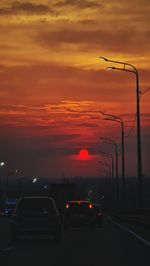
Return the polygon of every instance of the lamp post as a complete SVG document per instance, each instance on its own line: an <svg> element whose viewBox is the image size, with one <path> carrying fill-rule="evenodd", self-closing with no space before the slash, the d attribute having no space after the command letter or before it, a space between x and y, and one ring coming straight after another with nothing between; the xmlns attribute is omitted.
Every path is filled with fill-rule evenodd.
<svg viewBox="0 0 150 266"><path fill-rule="evenodd" d="M108 174L108 183L109 187L111 187L112 181L112 173L110 164L100 161L99 162L100 164L106 167L107 167L108 171L107 170Z"/></svg>
<svg viewBox="0 0 150 266"><path fill-rule="evenodd" d="M124 124L122 118L118 116L110 114L105 113L101 111L100 112L100 113L106 116L107 116L109 117L103 119L106 120L119 123L121 126L121 135L122 157L122 205L125 206L126 197L125 184L125 159L124 142Z"/></svg>
<svg viewBox="0 0 150 266"><path fill-rule="evenodd" d="M1 189L2 185L1 175L2 173L2 169L5 168L6 164L5 161L0 161L0 193L2 189L2 187Z"/></svg>
<svg viewBox="0 0 150 266"><path fill-rule="evenodd" d="M8 197L9 187L9 178L11 175L15 175L23 172L19 171L20 170L14 170L16 171L9 172L6 177L6 199Z"/></svg>
<svg viewBox="0 0 150 266"><path fill-rule="evenodd" d="M111 159L112 171L112 188L113 198L115 194L115 189L114 174L114 159L112 154L110 153L108 153L101 151L98 152L103 156L107 158L110 158Z"/></svg>
<svg viewBox="0 0 150 266"><path fill-rule="evenodd" d="M105 174L108 178L109 172L108 171L99 169L99 173L104 175Z"/></svg>
<svg viewBox="0 0 150 266"><path fill-rule="evenodd" d="M137 166L138 184L138 204L141 209L143 206L143 189L142 170L142 163L141 144L141 136L140 117L140 96L139 81L139 77L138 72L135 66L131 64L114 60L111 60L104 57L99 57L102 59L108 62L110 62L122 65L123 67L124 68L114 67L108 67L111 69L125 71L130 72L134 74L136 79L136 108L137 126ZM130 68L125 68L128 67Z"/></svg>
<svg viewBox="0 0 150 266"><path fill-rule="evenodd" d="M115 159L116 165L116 198L118 202L119 200L119 186L118 171L118 151L117 144L114 140L110 139L100 138L104 141L101 143L113 145L115 148L115 153L116 161Z"/></svg>
<svg viewBox="0 0 150 266"><path fill-rule="evenodd" d="M108 168L109 176L111 179L112 177L111 166L109 164L99 161L99 163L107 167Z"/></svg>
<svg viewBox="0 0 150 266"><path fill-rule="evenodd" d="M15 171L19 176L20 174L19 183L19 191L20 195L24 196L23 195L23 191L25 191L25 186L23 185L23 181L26 180L26 176L25 176L24 172L20 171L22 170L17 170Z"/></svg>
<svg viewBox="0 0 150 266"><path fill-rule="evenodd" d="M9 187L8 184L9 186L8 178L9 180L9 176L14 175L14 172L9 172L6 177L6 199L8 196L8 191Z"/></svg>

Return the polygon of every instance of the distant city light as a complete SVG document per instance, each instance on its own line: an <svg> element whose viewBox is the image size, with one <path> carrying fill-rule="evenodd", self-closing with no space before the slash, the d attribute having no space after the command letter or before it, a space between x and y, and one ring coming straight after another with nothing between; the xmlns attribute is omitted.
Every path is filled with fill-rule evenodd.
<svg viewBox="0 0 150 266"><path fill-rule="evenodd" d="M4 167L5 166L5 162L3 161L1 161L0 164L1 167Z"/></svg>

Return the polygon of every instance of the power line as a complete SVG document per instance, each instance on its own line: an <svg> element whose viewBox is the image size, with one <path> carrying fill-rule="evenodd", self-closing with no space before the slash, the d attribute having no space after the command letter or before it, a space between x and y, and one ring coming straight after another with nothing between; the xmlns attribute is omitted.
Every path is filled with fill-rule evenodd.
<svg viewBox="0 0 150 266"><path fill-rule="evenodd" d="M150 87L149 87L144 91L142 92L141 90L140 94L142 95L146 93L150 90Z"/></svg>
<svg viewBox="0 0 150 266"><path fill-rule="evenodd" d="M132 125L129 130L125 137L128 138L131 134L133 130L135 124L137 113L136 115L135 113L134 118L132 122Z"/></svg>
<svg viewBox="0 0 150 266"><path fill-rule="evenodd" d="M129 130L127 135L124 137L128 138L131 134L133 130L135 124L137 113L134 115L134 118L132 124L132 125ZM145 91L141 92L143 91L140 91L140 99L141 101L141 96L146 93L150 90L150 87L148 87Z"/></svg>

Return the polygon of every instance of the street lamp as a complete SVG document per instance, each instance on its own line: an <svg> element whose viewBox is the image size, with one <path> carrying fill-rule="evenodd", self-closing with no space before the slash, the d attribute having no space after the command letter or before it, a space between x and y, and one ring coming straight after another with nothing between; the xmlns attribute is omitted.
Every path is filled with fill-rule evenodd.
<svg viewBox="0 0 150 266"><path fill-rule="evenodd" d="M4 161L0 161L0 183L1 181L1 173L3 168L5 168L6 164Z"/></svg>
<svg viewBox="0 0 150 266"><path fill-rule="evenodd" d="M110 139L100 138L104 141L101 143L113 145L115 148L116 162L116 196L118 202L119 199L119 187L118 172L118 151L117 144L114 140Z"/></svg>
<svg viewBox="0 0 150 266"><path fill-rule="evenodd" d="M116 63L122 65L123 67L124 68L114 67L109 67L109 69L119 70L124 71L130 72L134 74L136 78L136 102L137 108L136 108L137 126L137 164L138 182L138 203L140 208L144 207L143 206L143 189L142 170L142 164L141 145L141 136L140 117L140 92L141 94L139 87L139 76L136 67L131 64L114 60L111 60L104 57L99 57L102 59L108 62ZM125 67L130 67L128 68Z"/></svg>
<svg viewBox="0 0 150 266"><path fill-rule="evenodd" d="M106 167L107 167L108 171L107 170L108 174L108 178L109 176L108 183L110 186L112 183L112 173L110 164L109 164L105 162L99 161L100 164Z"/></svg>
<svg viewBox="0 0 150 266"><path fill-rule="evenodd" d="M9 176L14 175L14 172L9 172L6 177L6 199L8 196L8 187L9 183L8 182Z"/></svg>
<svg viewBox="0 0 150 266"><path fill-rule="evenodd" d="M33 178L32 183L36 183L37 182L37 178Z"/></svg>
<svg viewBox="0 0 150 266"><path fill-rule="evenodd" d="M107 158L110 158L111 159L112 169L112 184L113 196L115 193L115 189L114 174L114 159L112 154L111 153L107 153L99 150L99 153L103 156Z"/></svg>
<svg viewBox="0 0 150 266"><path fill-rule="evenodd" d="M105 118L102 119L106 120L119 123L121 126L121 136L122 152L122 203L124 207L125 205L125 197L126 193L125 188L125 159L124 144L124 124L122 118L118 116L102 112L101 110L100 113L106 116L107 116L109 117Z"/></svg>
<svg viewBox="0 0 150 266"><path fill-rule="evenodd" d="M109 172L105 170L101 170L100 168L100 173L101 173L107 176L108 178Z"/></svg>
<svg viewBox="0 0 150 266"><path fill-rule="evenodd" d="M0 167L2 168L6 165L4 161L0 161Z"/></svg>
<svg viewBox="0 0 150 266"><path fill-rule="evenodd" d="M9 190L9 178L11 175L15 175L16 174L22 173L22 172L18 170L14 170L16 171L9 172L6 177L6 197L7 199L9 192L8 194Z"/></svg>
<svg viewBox="0 0 150 266"><path fill-rule="evenodd" d="M99 163L107 167L109 172L109 177L111 178L112 177L111 166L108 164L104 162L99 161Z"/></svg>

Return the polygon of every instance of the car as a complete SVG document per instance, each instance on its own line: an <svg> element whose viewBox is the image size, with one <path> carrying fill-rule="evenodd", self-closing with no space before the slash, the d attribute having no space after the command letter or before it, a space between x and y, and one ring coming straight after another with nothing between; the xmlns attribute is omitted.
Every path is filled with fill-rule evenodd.
<svg viewBox="0 0 150 266"><path fill-rule="evenodd" d="M17 203L17 199L16 198L14 199L8 199L5 201L4 208L4 215L8 217L11 217L15 208L15 207Z"/></svg>
<svg viewBox="0 0 150 266"><path fill-rule="evenodd" d="M98 226L101 227L103 226L103 212L100 207L100 205L96 203L92 203L93 209L95 213L96 217L96 221Z"/></svg>
<svg viewBox="0 0 150 266"><path fill-rule="evenodd" d="M12 240L14 241L18 241L22 235L31 235L35 234L38 235L40 234L49 235L53 241L58 242L60 241L61 237L61 223L58 211L53 198L49 197L29 196L31 197L24 197L20 199L19 200L17 204L13 214L12 225Z"/></svg>
<svg viewBox="0 0 150 266"><path fill-rule="evenodd" d="M75 201L70 201L66 203L63 219L64 230L66 231L70 229L81 228L89 228L93 230L97 229L96 228L96 219L95 214L93 210L93 206L90 201L82 200L73 200Z"/></svg>

